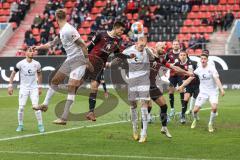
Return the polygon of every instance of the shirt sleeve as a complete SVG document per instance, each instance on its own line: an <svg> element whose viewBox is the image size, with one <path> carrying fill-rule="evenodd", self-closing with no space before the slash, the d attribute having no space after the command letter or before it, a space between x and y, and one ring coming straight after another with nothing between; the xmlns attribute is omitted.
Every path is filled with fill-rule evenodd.
<svg viewBox="0 0 240 160"><path fill-rule="evenodd" d="M80 38L80 34L78 33L76 29L73 29L69 31L69 33L68 31L66 35L68 40L71 42L75 42L76 40Z"/></svg>
<svg viewBox="0 0 240 160"><path fill-rule="evenodd" d="M89 53L100 40L101 38L101 34L100 33L96 33L98 34L94 35L88 47L88 51Z"/></svg>
<svg viewBox="0 0 240 160"><path fill-rule="evenodd" d="M199 67L195 69L194 72L195 75L199 76L200 71Z"/></svg>
<svg viewBox="0 0 240 160"><path fill-rule="evenodd" d="M16 72L18 72L20 70L21 66L21 62L18 62L15 67L14 70Z"/></svg>
<svg viewBox="0 0 240 160"><path fill-rule="evenodd" d="M213 77L219 77L219 76L218 72L214 66L213 67L212 65L211 70Z"/></svg>
<svg viewBox="0 0 240 160"><path fill-rule="evenodd" d="M37 66L37 71L38 73L41 72L41 65L38 61Z"/></svg>

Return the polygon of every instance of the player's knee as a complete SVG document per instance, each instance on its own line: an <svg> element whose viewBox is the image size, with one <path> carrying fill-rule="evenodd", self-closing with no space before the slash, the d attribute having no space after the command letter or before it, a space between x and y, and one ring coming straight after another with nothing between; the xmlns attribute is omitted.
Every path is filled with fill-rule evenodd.
<svg viewBox="0 0 240 160"><path fill-rule="evenodd" d="M24 110L24 106L22 105L20 105L18 111L19 112L23 112Z"/></svg>

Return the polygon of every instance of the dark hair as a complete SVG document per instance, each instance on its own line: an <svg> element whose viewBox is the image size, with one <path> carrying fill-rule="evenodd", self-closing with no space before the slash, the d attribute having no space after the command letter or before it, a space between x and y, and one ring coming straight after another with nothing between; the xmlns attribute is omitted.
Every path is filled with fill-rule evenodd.
<svg viewBox="0 0 240 160"><path fill-rule="evenodd" d="M66 19L66 13L64 9L60 9L56 10L56 13L55 14L58 19L62 20Z"/></svg>
<svg viewBox="0 0 240 160"><path fill-rule="evenodd" d="M120 21L116 21L113 26L113 28L118 28L122 27L125 28L125 24L124 23Z"/></svg>
<svg viewBox="0 0 240 160"><path fill-rule="evenodd" d="M209 51L207 50L203 50L201 56L204 56L208 58L209 56Z"/></svg>

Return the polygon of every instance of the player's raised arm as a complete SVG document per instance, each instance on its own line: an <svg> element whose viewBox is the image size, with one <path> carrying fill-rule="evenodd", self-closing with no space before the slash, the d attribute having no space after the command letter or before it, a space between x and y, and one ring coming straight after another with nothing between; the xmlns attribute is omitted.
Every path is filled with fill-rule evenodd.
<svg viewBox="0 0 240 160"><path fill-rule="evenodd" d="M38 50L48 50L49 48L61 43L61 41L59 37L60 36L56 36L53 40L54 41L51 41L45 44L41 44L43 45L33 47L33 49Z"/></svg>
<svg viewBox="0 0 240 160"><path fill-rule="evenodd" d="M195 77L191 76L189 78L182 82L184 83L180 86L179 86L177 90L180 91L182 91L186 85L187 87L188 83L189 85L190 83Z"/></svg>

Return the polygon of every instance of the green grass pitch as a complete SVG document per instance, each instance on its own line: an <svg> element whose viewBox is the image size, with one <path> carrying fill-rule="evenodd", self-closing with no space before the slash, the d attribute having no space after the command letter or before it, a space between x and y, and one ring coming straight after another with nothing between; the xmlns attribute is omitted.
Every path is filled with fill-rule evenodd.
<svg viewBox="0 0 240 160"><path fill-rule="evenodd" d="M65 99L66 95L57 93L52 100L49 110L43 114L44 123L47 134L39 135L37 129L37 124L35 116L29 102L25 108L24 117L24 131L20 133L16 133L17 122L18 94L16 89L13 96L8 96L6 90L0 89L0 160L20 159L23 160L37 159L48 160L90 160L94 159L98 160L123 159L155 159L178 160L220 159L224 160L228 159L235 160L240 160L240 103L239 99L240 91L234 90L227 90L225 97L219 97L219 114L215 122L216 131L212 134L207 131L207 125L210 113L208 109L200 112L200 119L196 129L190 129L191 121L184 125L180 124L178 119L172 120L168 126L173 138L169 139L160 134L160 123L158 119L152 124L149 125L147 143L140 144L132 139L132 131L131 122L126 122L129 114L129 106L119 98L117 107L112 111L107 114L97 118L97 122L81 121L70 122L65 126L58 126L51 123L56 119L54 109L54 105L58 102ZM77 96L76 101L72 109L73 113L86 112L88 109L88 96ZM176 110L180 110L180 101L177 93L175 96ZM158 115L159 108L154 104L153 114ZM97 105L101 104L105 98L97 101ZM112 99L111 96L105 100L111 103ZM40 101L42 102L46 92L44 91ZM205 104L204 108L209 108L209 104ZM168 103L168 95L165 96ZM113 90L112 94L117 95ZM58 131L53 133L50 131ZM100 93L99 96L104 96Z"/></svg>

